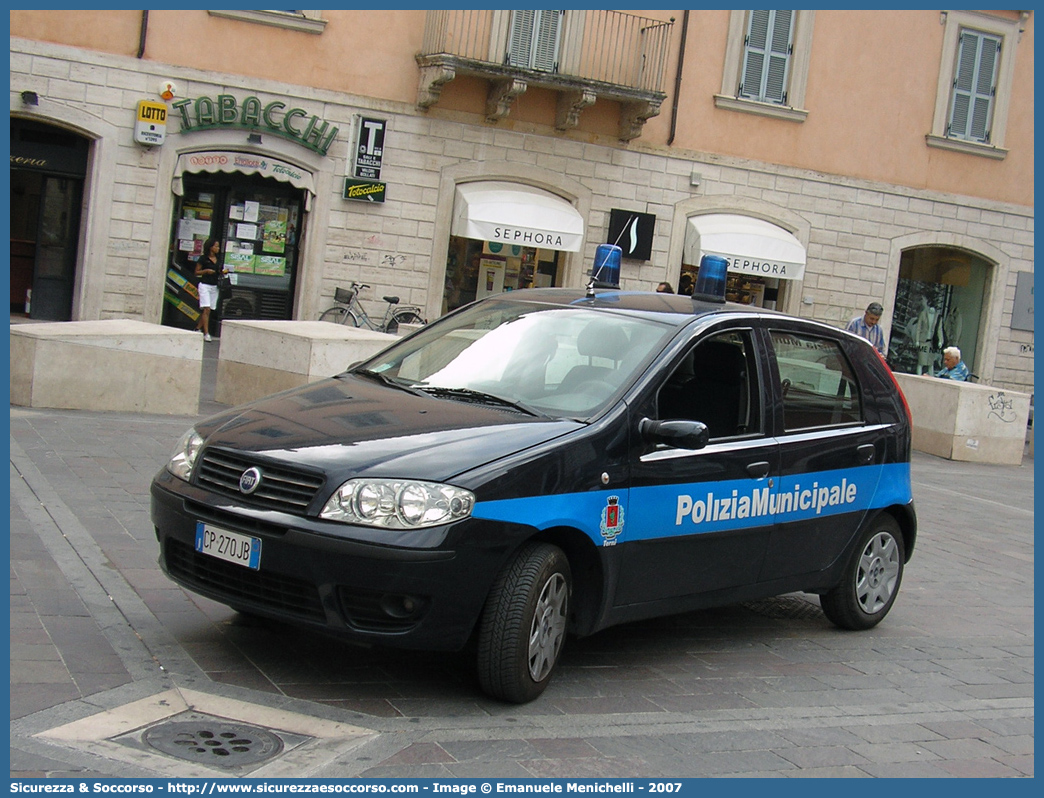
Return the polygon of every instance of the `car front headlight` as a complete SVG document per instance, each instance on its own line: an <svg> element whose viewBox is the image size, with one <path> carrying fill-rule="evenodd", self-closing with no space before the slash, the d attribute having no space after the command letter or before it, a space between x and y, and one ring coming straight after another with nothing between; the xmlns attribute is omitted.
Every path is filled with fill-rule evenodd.
<svg viewBox="0 0 1044 798"><path fill-rule="evenodd" d="M170 460L167 465L167 469L175 476L187 481L190 479L192 470L205 440L193 429L188 430L179 441Z"/></svg>
<svg viewBox="0 0 1044 798"><path fill-rule="evenodd" d="M342 484L325 505L320 514L321 518L338 522L393 529L416 529L436 526L464 519L470 516L475 500L474 494L469 491L447 485L412 480L354 479Z"/></svg>

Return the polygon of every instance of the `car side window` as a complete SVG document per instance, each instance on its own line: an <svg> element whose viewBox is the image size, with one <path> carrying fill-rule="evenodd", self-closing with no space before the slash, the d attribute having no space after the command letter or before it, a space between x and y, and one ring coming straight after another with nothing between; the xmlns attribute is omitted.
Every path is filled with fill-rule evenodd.
<svg viewBox="0 0 1044 798"><path fill-rule="evenodd" d="M700 421L707 425L711 439L733 437L761 432L759 393L751 338L748 331L730 331L702 341L688 351L661 388L658 397L658 415L661 420L675 419Z"/></svg>
<svg viewBox="0 0 1044 798"><path fill-rule="evenodd" d="M783 399L784 427L787 431L861 422L863 418L859 388L854 372L837 341L786 331L770 331L781 382L780 388Z"/></svg>

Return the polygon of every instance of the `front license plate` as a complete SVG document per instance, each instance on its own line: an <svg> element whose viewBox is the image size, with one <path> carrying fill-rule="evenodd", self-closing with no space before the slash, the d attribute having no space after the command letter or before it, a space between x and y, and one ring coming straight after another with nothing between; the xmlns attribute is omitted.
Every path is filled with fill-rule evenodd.
<svg viewBox="0 0 1044 798"><path fill-rule="evenodd" d="M261 539L226 530L198 521L196 525L195 551L256 570L260 569Z"/></svg>

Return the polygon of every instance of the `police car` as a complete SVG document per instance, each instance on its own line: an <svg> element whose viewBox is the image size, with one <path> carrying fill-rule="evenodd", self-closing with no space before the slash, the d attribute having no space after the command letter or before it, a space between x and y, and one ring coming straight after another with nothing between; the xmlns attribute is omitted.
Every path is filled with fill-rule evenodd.
<svg viewBox="0 0 1044 798"><path fill-rule="evenodd" d="M865 340L826 325L705 297L603 290L522 289L481 300L438 320L339 375L223 412L189 429L152 485L152 513L164 572L180 585L244 612L290 621L377 645L456 651L474 640L481 686L488 694L511 703L531 701L546 689L568 633L587 636L611 625L796 591L817 593L827 619L845 629L867 629L882 621L894 602L917 535L910 476L911 422L906 402L888 367Z"/></svg>

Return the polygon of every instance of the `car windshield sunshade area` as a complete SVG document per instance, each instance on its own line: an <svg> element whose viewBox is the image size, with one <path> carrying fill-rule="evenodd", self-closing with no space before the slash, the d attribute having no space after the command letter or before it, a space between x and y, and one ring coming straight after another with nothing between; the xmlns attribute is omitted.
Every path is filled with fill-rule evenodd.
<svg viewBox="0 0 1044 798"><path fill-rule="evenodd" d="M598 414L618 392L630 384L673 329L668 325L624 314L599 312L578 308L507 301L482 303L445 319L360 366L359 370L400 386L451 401L464 401L498 405L536 416L588 418Z"/></svg>

